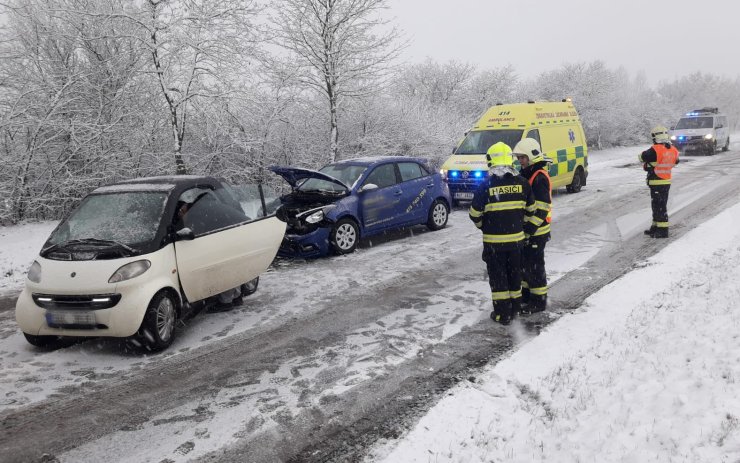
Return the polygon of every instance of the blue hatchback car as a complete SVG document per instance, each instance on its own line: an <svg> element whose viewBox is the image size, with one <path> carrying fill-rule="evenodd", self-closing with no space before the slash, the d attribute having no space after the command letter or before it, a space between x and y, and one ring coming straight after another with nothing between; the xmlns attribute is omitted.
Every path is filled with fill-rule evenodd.
<svg viewBox="0 0 740 463"><path fill-rule="evenodd" d="M446 227L451 203L448 186L440 174L430 170L424 159L404 157L374 157L346 160L325 166L318 171L288 167L270 167L271 171L283 177L292 187L291 193L281 197L281 205L277 211L277 217L288 224L285 237L278 254L282 256L303 257L318 257L329 253L346 254L354 251L360 239L394 229L425 223L429 229L436 230Z"/></svg>

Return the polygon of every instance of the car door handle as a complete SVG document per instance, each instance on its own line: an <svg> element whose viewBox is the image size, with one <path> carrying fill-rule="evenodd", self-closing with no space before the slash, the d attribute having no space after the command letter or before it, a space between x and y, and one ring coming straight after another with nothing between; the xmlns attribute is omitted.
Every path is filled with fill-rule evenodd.
<svg viewBox="0 0 740 463"><path fill-rule="evenodd" d="M430 183L426 185L427 188L431 188L434 187L434 183Z"/></svg>
<svg viewBox="0 0 740 463"><path fill-rule="evenodd" d="M401 190L399 190L395 192L394 195L399 196L403 194L403 191Z"/></svg>

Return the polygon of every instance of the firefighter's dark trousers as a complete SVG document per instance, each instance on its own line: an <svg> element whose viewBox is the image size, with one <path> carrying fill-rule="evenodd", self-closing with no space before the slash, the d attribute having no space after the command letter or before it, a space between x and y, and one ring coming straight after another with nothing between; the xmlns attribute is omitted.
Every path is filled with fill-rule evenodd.
<svg viewBox="0 0 740 463"><path fill-rule="evenodd" d="M547 281L545 263L545 246L548 240L534 238L529 241L522 250L522 275L523 273L522 287L523 301L537 308L545 308L547 299Z"/></svg>
<svg viewBox="0 0 740 463"><path fill-rule="evenodd" d="M494 313L505 319L511 320L521 308L521 250L517 248L509 250L496 249L488 245L484 245L483 258L487 265L489 280L491 291Z"/></svg>
<svg viewBox="0 0 740 463"><path fill-rule="evenodd" d="M668 218L667 205L670 187L670 183L669 185L649 185L651 197L652 216L653 220L651 229L654 236L668 236L669 222Z"/></svg>

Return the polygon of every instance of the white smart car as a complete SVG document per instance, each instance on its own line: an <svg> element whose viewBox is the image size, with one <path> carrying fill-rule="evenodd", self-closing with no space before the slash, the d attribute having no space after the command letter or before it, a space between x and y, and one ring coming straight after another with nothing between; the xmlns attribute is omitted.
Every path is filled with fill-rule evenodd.
<svg viewBox="0 0 740 463"><path fill-rule="evenodd" d="M285 232L285 224L270 214L261 187L257 198L239 197L239 190L215 178L192 176L175 176L137 179L99 188L84 198L79 206L54 230L30 269L25 287L16 304L16 320L27 340L35 346L54 346L70 337L136 337L150 350L162 350L172 343L177 319L195 313L215 298L237 299L256 290L258 279L274 259Z"/></svg>

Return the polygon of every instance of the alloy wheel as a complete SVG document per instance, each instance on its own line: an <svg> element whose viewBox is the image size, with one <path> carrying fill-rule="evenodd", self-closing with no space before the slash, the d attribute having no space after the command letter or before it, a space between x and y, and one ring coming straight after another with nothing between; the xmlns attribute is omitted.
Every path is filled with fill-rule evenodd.
<svg viewBox="0 0 740 463"><path fill-rule="evenodd" d="M357 238L355 229L350 224L347 223L340 225L337 229L335 236L336 245L342 250L347 250L351 249L354 245Z"/></svg>
<svg viewBox="0 0 740 463"><path fill-rule="evenodd" d="M172 300L168 297L161 298L162 299L157 307L156 314L156 326L160 339L165 342L169 340L174 329L175 323L175 308Z"/></svg>

